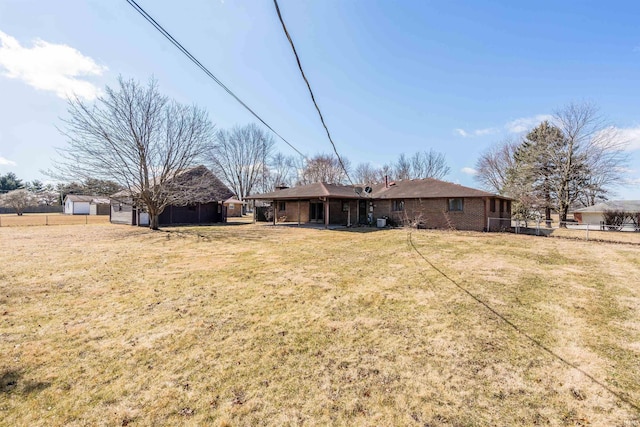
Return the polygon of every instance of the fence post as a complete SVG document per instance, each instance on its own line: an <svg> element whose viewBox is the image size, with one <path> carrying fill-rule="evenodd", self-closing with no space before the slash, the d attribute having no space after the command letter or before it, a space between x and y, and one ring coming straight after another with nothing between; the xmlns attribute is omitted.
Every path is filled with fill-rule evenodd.
<svg viewBox="0 0 640 427"><path fill-rule="evenodd" d="M589 238L589 223L587 223L586 234L586 239L588 242Z"/></svg>
<svg viewBox="0 0 640 427"><path fill-rule="evenodd" d="M85 215L85 225L89 224L88 223L88 215Z"/></svg>
<svg viewBox="0 0 640 427"><path fill-rule="evenodd" d="M48 215L45 215L45 225L48 226Z"/></svg>

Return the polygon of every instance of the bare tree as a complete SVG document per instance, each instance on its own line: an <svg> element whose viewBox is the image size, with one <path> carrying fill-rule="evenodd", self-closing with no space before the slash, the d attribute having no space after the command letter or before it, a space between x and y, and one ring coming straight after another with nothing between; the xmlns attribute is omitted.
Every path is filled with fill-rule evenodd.
<svg viewBox="0 0 640 427"><path fill-rule="evenodd" d="M347 180L347 173L350 165L348 159L343 159L343 163L347 171L343 169L338 158L332 155L320 154L307 160L300 172L298 179L298 185L304 185L319 182L339 184L344 184Z"/></svg>
<svg viewBox="0 0 640 427"><path fill-rule="evenodd" d="M394 165L394 175L395 179L401 180L410 179L412 178L412 167L410 159L403 153L398 156L398 158Z"/></svg>
<svg viewBox="0 0 640 427"><path fill-rule="evenodd" d="M256 189L266 190L268 177L268 168L267 163L274 145L273 137L264 130L255 124L249 124L244 126L236 126L231 131L222 130L217 133L216 140L211 152L211 161L213 170L235 193L239 200L243 200Z"/></svg>
<svg viewBox="0 0 640 427"><path fill-rule="evenodd" d="M25 189L18 189L7 192L7 193L0 196L0 205L8 207L13 208L18 216L21 216L26 208L36 203L37 202L32 193Z"/></svg>
<svg viewBox="0 0 640 427"><path fill-rule="evenodd" d="M261 190L266 192L275 190L275 187L284 185L285 186L293 185L293 181L296 174L296 166L295 159L290 156L286 156L281 153L277 153L272 156L268 166L268 173L267 186Z"/></svg>
<svg viewBox="0 0 640 427"><path fill-rule="evenodd" d="M411 157L411 161L412 179L419 179L428 178L441 179L450 173L450 168L447 164L444 154L435 151L431 149L430 151L417 152Z"/></svg>
<svg viewBox="0 0 640 427"><path fill-rule="evenodd" d="M422 179L427 178L442 179L451 171L446 162L446 159L444 155L433 150L428 151L418 152L414 153L411 157L407 157L404 153L399 156L394 166L393 174L395 179Z"/></svg>
<svg viewBox="0 0 640 427"><path fill-rule="evenodd" d="M193 203L191 192L178 192L173 184L178 176L201 160L212 142L213 126L205 111L195 106L185 106L177 103L160 94L155 80L151 79L146 87L133 80L125 80L119 76L117 89L106 87L104 96L99 97L93 106L86 104L77 97L69 100L68 118L62 131L68 138L68 146L58 150L61 160L57 162L57 170L48 174L65 180L94 178L113 181L129 191L138 206L147 210L150 217L150 229L159 229L158 217L169 204L186 204Z"/></svg>
<svg viewBox="0 0 640 427"><path fill-rule="evenodd" d="M517 147L521 144L511 139L507 139L503 141L493 145L483 152L477 161L475 168L477 172L475 178L483 188L501 195L505 195L508 180L507 173L510 169L514 167L514 157Z"/></svg>
<svg viewBox="0 0 640 427"><path fill-rule="evenodd" d="M378 176L376 181L379 182L383 182L387 179L390 180L394 180L395 178L394 173L393 166L389 164L384 164L378 171Z"/></svg>
<svg viewBox="0 0 640 427"><path fill-rule="evenodd" d="M380 181L380 171L375 168L369 163L365 162L366 163L361 163L355 168L353 176L354 181L358 183L365 184L375 183Z"/></svg>
<svg viewBox="0 0 640 427"><path fill-rule="evenodd" d="M588 204L594 204L597 200L605 198L611 186L620 183L622 179L623 168L628 161L628 155L624 150L627 144L620 136L605 120L595 105L586 103L572 103L554 113L554 120L563 133L566 142L563 150L551 154L555 156L557 165L558 179L555 183L556 205L561 221L565 221L569 207L581 198ZM579 169L576 165L583 165Z"/></svg>
<svg viewBox="0 0 640 427"><path fill-rule="evenodd" d="M46 206L52 206L57 204L61 204L60 193L56 190L52 184L48 184L43 187L43 189L35 195L39 203Z"/></svg>

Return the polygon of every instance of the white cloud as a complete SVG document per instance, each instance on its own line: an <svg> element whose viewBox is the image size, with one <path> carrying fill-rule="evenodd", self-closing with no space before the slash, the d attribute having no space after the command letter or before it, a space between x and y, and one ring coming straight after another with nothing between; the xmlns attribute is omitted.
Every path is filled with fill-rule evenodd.
<svg viewBox="0 0 640 427"><path fill-rule="evenodd" d="M640 150L640 126L633 128L616 128L618 135L623 141L627 142L627 150L632 151L636 150Z"/></svg>
<svg viewBox="0 0 640 427"><path fill-rule="evenodd" d="M461 129L457 128L459 129L454 129L454 133L455 133L460 136L464 137L468 137L469 135L465 130Z"/></svg>
<svg viewBox="0 0 640 427"><path fill-rule="evenodd" d="M469 175L476 175L478 171L470 167L464 167L461 169L461 173L462 172Z"/></svg>
<svg viewBox="0 0 640 427"><path fill-rule="evenodd" d="M0 157L0 166L16 166L16 162L12 161L1 156Z"/></svg>
<svg viewBox="0 0 640 427"><path fill-rule="evenodd" d="M519 118L509 122L504 126L507 131L511 133L521 133L529 130L533 128L542 122L546 120L552 122L553 120L553 116L546 114L540 114L535 116L529 117Z"/></svg>
<svg viewBox="0 0 640 427"><path fill-rule="evenodd" d="M454 133L465 138L475 136L480 136L485 135L492 134L497 132L497 129L493 128L478 129L473 131L465 131L464 129L459 128L455 129L454 128Z"/></svg>
<svg viewBox="0 0 640 427"><path fill-rule="evenodd" d="M14 38L0 31L0 70L4 71L3 75L9 78L19 79L37 89L55 92L57 96L64 98L75 93L79 97L89 100L95 99L100 92L99 88L90 82L81 79L81 77L102 75L107 69L107 67L99 65L91 58L84 55L72 47L62 44L52 44L39 39L34 40L32 48L24 47Z"/></svg>

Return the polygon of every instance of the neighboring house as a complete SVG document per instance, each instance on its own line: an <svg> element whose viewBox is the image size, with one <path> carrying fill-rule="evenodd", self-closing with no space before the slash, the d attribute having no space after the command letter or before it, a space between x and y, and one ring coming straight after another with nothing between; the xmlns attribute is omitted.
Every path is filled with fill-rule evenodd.
<svg viewBox="0 0 640 427"><path fill-rule="evenodd" d="M224 201L223 206L225 206L227 214L227 217L241 217L243 214L245 202L232 197Z"/></svg>
<svg viewBox="0 0 640 427"><path fill-rule="evenodd" d="M90 215L90 205L95 196L70 194L65 196L64 203L64 213L74 215Z"/></svg>
<svg viewBox="0 0 640 427"><path fill-rule="evenodd" d="M640 200L620 200L616 201L610 201L604 202L588 207L580 209L574 211L574 218L579 224L600 225L605 221L603 215L605 211L618 211L640 215Z"/></svg>
<svg viewBox="0 0 640 427"><path fill-rule="evenodd" d="M159 217L159 225L184 224L201 224L226 222L226 210L222 203L234 195L210 170L203 166L199 166L184 171L176 177L178 188L184 187L184 191L192 194L184 204L176 204L167 206ZM113 223L145 226L149 225L149 216L145 207L135 202L136 198L130 191L124 190L110 196L110 221ZM197 187L194 191L192 187Z"/></svg>
<svg viewBox="0 0 640 427"><path fill-rule="evenodd" d="M483 231L510 228L511 210L511 199L479 190L435 179L417 179L375 184L368 187L349 186L321 183L277 190L266 194L250 195L247 199L271 201L274 212L273 222L319 223L329 225L377 224L377 219L385 218L396 224L412 224L426 228L469 230Z"/></svg>

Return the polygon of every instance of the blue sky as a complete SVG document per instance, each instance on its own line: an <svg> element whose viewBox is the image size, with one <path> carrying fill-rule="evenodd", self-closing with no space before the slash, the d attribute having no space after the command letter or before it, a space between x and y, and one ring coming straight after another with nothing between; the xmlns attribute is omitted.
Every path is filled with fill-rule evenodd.
<svg viewBox="0 0 640 427"><path fill-rule="evenodd" d="M518 135L570 102L592 101L629 142L630 165L626 172L630 185L616 190L619 198L640 199L640 3L635 1L451 1L279 0L280 7L339 152L355 165L366 161L378 166L396 159L399 154L432 149L444 153L452 170L447 180L475 187L472 171L479 154L493 143ZM25 180L46 179L39 171L53 166L55 149L66 143L56 128L66 113L66 95L73 91L90 100L106 85L114 85L119 74L143 81L154 75L162 92L181 102L203 106L219 129L256 120L183 56L124 1L70 0L60 1L0 0L0 174L12 171ZM280 134L307 155L332 151L299 73L271 1L204 0L179 2L139 0L139 4ZM276 148L286 154L295 153L280 141Z"/></svg>

